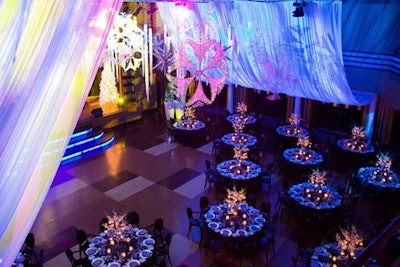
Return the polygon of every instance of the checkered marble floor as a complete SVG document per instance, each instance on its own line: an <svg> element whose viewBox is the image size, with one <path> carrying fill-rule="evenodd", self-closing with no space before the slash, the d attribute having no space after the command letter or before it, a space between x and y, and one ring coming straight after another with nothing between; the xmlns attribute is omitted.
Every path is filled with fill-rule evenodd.
<svg viewBox="0 0 400 267"><path fill-rule="evenodd" d="M37 248L45 250L44 259L44 267L66 267L71 266L64 252L68 248L76 247L75 231L80 228L91 234L98 233L100 219L115 212L123 214L135 209L139 214L141 227L152 224L156 218L163 217L167 229L173 233L172 245L170 249L173 266L187 265L192 267L212 265L212 253L198 246L199 234L195 229L187 236L188 222L186 211L186 206L198 210L200 196L207 195L214 203L219 202L213 189L204 191L204 181L205 159L213 160L211 154L212 143L206 141L193 147L175 142L166 142L164 120L154 113L144 117L143 121L136 122L115 128L116 142L111 148L95 155L60 167L41 209L31 230L35 235ZM261 248L256 251L255 266L293 266L292 258L297 252L297 241L300 234L310 240L320 241L322 232L315 228L308 228L282 213L279 219L278 234L274 253L267 263ZM278 187L281 180L277 175L273 175L271 190L264 188L259 198L271 201L274 210ZM271 154L265 152L261 164L272 162L273 158ZM242 266L250 266L250 261L243 260ZM232 266L239 265L239 261L232 261Z"/></svg>

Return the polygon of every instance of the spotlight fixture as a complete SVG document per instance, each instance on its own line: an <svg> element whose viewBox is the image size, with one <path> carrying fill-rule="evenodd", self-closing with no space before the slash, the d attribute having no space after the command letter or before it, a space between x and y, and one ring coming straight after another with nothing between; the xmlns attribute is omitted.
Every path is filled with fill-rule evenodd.
<svg viewBox="0 0 400 267"><path fill-rule="evenodd" d="M293 17L303 17L304 15L304 7L306 6L306 2L305 1L299 2L297 1L293 3L293 5L295 8L295 10L293 12Z"/></svg>

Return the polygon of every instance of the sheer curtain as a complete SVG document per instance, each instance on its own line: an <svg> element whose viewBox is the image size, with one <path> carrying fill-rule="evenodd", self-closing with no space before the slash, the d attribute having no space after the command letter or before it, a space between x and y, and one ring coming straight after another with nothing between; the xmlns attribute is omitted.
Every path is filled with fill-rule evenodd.
<svg viewBox="0 0 400 267"><path fill-rule="evenodd" d="M10 266L32 225L49 188L71 134L73 131L100 62L101 52L105 46L105 40L115 15L119 10L122 0L116 0L5 0L0 2L0 60L1 64L0 81L0 121L1 125L0 138L0 266Z"/></svg>
<svg viewBox="0 0 400 267"><path fill-rule="evenodd" d="M254 2L238 1L226 2L213 1L206 3L191 3L186 6L186 12L182 12L182 7L178 7L173 3L158 3L161 16L168 29L174 47L178 47L180 43L187 38L210 38L218 40L227 47L227 54L230 60L230 76L227 83L240 85L245 87L274 92L331 103L358 105L368 104L373 98L357 98L353 95L346 78L343 65L341 39L341 17L342 5L341 1L317 2L308 3L304 8L305 17L292 17L294 9L292 1L272 2Z"/></svg>

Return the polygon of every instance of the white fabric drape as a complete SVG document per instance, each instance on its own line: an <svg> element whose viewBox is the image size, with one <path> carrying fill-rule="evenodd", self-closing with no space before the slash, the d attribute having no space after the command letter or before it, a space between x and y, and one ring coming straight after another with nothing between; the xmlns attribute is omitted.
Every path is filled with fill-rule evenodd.
<svg viewBox="0 0 400 267"><path fill-rule="evenodd" d="M342 5L341 1L318 2L308 3L304 8L305 17L293 17L293 2L289 1L275 2L213 1L208 3L193 3L187 4L186 11L172 3L157 3L164 23L168 25L169 34L175 49L185 38L211 38L219 41L229 48L227 54L231 61L230 70L230 76L227 83L235 84L250 88L286 94L290 96L306 98L331 103L358 105L368 104L373 98L364 98L358 99L353 95L346 78L343 65L341 39L341 15Z"/></svg>
<svg viewBox="0 0 400 267"><path fill-rule="evenodd" d="M34 221L58 167L66 145L78 119L101 59L101 52L106 45L105 40L115 15L119 10L122 0L2 0L0 4L0 60L1 64L0 81L0 196L0 266L11 266L11 265Z"/></svg>

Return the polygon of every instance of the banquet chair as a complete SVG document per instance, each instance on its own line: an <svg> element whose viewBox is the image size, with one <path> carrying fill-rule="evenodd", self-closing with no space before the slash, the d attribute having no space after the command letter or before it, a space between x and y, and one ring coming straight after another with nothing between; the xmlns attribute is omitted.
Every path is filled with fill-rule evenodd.
<svg viewBox="0 0 400 267"><path fill-rule="evenodd" d="M71 249L67 249L65 252L66 255L71 264L72 267L88 267L92 266L86 254L86 251L89 247L89 243L88 236L84 230L80 229L79 228L76 232L76 240L78 244L79 248L77 251L72 251ZM78 254L75 257L74 254Z"/></svg>
<svg viewBox="0 0 400 267"><path fill-rule="evenodd" d="M212 163L208 160L206 160L205 163L206 168L205 173L205 177L204 190L208 187L208 193L210 189L212 184L215 186L215 184L217 181L217 174L216 170L212 169L211 164Z"/></svg>
<svg viewBox="0 0 400 267"><path fill-rule="evenodd" d="M134 227L140 227L140 219L139 214L135 211L129 211L131 212L127 213L126 218L127 223Z"/></svg>
<svg viewBox="0 0 400 267"><path fill-rule="evenodd" d="M268 164L266 170L262 171L260 175L262 180L262 184L265 184L267 186L268 190L270 190L272 186L272 175L273 163L269 163L271 164Z"/></svg>
<svg viewBox="0 0 400 267"><path fill-rule="evenodd" d="M188 227L187 238L189 235L189 233L192 233L192 229L193 227L197 227L199 229L200 233L200 237L199 246L201 246L202 242L203 235L204 221L200 218L199 214L198 217L196 218L195 219L194 214L198 214L200 213L198 212L194 212L191 207L187 207L186 210L187 215L188 219Z"/></svg>

